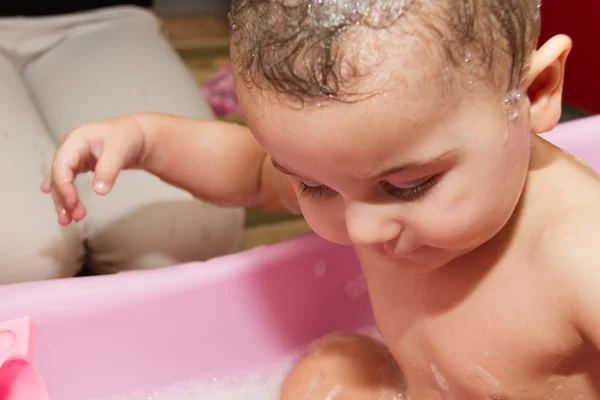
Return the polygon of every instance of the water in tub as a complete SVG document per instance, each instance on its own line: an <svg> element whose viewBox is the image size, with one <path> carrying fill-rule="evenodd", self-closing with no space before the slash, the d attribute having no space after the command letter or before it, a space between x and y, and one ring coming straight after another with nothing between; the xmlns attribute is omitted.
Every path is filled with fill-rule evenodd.
<svg viewBox="0 0 600 400"><path fill-rule="evenodd" d="M238 376L218 379L209 377L195 381L174 384L169 387L159 388L149 392L119 395L106 399L97 400L227 400L278 400L279 389L285 377L300 353L300 352L282 360L279 364L269 368L261 368L241 374ZM374 327L357 333L367 334L379 340L381 339Z"/></svg>

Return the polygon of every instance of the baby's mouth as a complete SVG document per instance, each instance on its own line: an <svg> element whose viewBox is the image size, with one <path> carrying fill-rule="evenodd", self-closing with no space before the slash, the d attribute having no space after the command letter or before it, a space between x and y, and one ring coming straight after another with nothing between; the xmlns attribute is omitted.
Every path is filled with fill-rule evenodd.
<svg viewBox="0 0 600 400"><path fill-rule="evenodd" d="M424 246L409 234L404 234L397 239L395 243L392 242L393 246L390 250L391 250L391 255L397 257L406 257L411 255L415 253L419 249Z"/></svg>
<svg viewBox="0 0 600 400"><path fill-rule="evenodd" d="M416 243L407 243L406 241L398 240L396 243L392 242L384 244L382 247L381 252L385 257L394 258L409 258L415 255L416 252L424 246Z"/></svg>

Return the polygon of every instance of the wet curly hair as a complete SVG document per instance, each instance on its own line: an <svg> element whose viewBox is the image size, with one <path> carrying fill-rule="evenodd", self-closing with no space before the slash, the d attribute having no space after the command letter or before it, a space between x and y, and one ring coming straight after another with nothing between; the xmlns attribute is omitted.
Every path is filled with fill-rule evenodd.
<svg viewBox="0 0 600 400"><path fill-rule="evenodd" d="M469 68L507 93L518 86L526 71L529 58L536 45L540 29L540 0L232 0L229 22L229 34L233 64L250 85L265 85L276 92L305 100L326 97L339 100L352 95L348 89L350 80L366 73L364 68L348 64L346 46L349 32L361 29L373 32L391 29L408 19L407 23L426 33L429 46L439 50L439 55L455 68Z"/></svg>

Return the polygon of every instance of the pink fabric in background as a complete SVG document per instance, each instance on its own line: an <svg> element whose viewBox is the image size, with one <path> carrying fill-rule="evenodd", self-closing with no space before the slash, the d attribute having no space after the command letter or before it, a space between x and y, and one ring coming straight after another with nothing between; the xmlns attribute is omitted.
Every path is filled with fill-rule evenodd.
<svg viewBox="0 0 600 400"><path fill-rule="evenodd" d="M201 88L208 102L216 116L219 117L235 114L241 114L241 112L235 91L232 70L231 66L228 64L224 64L214 77L204 85Z"/></svg>

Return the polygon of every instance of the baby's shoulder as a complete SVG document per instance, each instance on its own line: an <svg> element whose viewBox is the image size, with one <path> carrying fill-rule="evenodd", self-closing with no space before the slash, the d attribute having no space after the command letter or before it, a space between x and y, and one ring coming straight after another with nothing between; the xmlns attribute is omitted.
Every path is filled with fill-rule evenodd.
<svg viewBox="0 0 600 400"><path fill-rule="evenodd" d="M531 211L525 225L529 227L526 235L536 243L533 247L534 257L548 265L562 266L586 257L600 259L600 241L600 176L588 165L569 154L561 151L532 179L531 192L527 197L532 200L527 208Z"/></svg>
<svg viewBox="0 0 600 400"><path fill-rule="evenodd" d="M582 204L569 210L564 210L554 218L550 217L545 224L545 229L542 234L541 249L545 254L550 254L554 260L562 260L577 256L583 256L584 250L598 252L600 253L600 197L597 202Z"/></svg>
<svg viewBox="0 0 600 400"><path fill-rule="evenodd" d="M535 249L534 260L542 268L544 272L567 283L571 283L570 287L574 289L584 282L581 281L594 277L600 289L600 197L598 201L582 204L577 207L557 215L555 219L546 221L546 226Z"/></svg>
<svg viewBox="0 0 600 400"><path fill-rule="evenodd" d="M600 200L594 204L590 204L571 211L565 214L552 225L536 252L536 269L540 282L549 294L549 301L555 301L557 305L556 309L562 313L562 319L566 321L583 337L587 337L594 343L596 347L600 348L600 310L598 306L600 302Z"/></svg>

